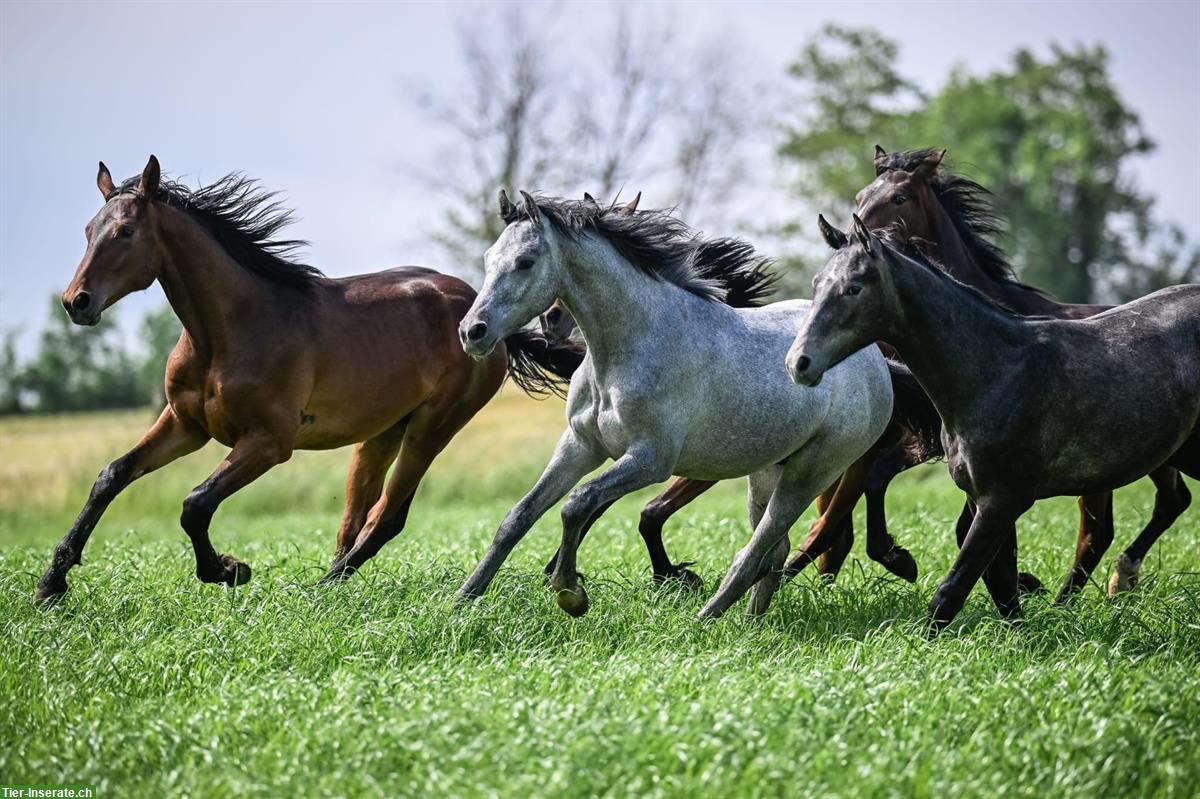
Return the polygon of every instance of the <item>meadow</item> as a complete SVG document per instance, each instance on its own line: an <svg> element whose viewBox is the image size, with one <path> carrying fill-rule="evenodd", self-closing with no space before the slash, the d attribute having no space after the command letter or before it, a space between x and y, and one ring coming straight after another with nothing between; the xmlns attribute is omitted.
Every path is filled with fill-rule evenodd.
<svg viewBox="0 0 1200 799"><path fill-rule="evenodd" d="M950 630L928 642L921 623L927 601L955 554L952 527L962 500L939 463L900 477L889 497L891 528L921 564L916 586L893 579L863 555L861 510L855 552L834 585L807 573L783 588L766 617L751 621L738 612L706 626L692 620L748 534L742 480L724 484L683 511L667 527L667 546L675 560L695 560L706 592L653 587L635 521L645 491L612 507L579 553L593 609L578 621L559 611L540 574L559 537L558 515L552 512L529 535L486 597L468 607L454 606L452 593L481 555L502 515L534 481L563 425L561 402L531 402L510 387L452 443L421 488L406 531L351 580L334 588L313 587L327 565L340 515L348 451L301 453L223 505L213 525L214 544L253 566L254 580L236 591L197 582L189 543L178 527L179 503L224 454L216 444L137 483L115 502L93 537L66 601L47 609L30 605L34 584L101 467L133 443L153 417L150 411L0 420L0 783L93 782L101 795L800 796L1196 796L1200 788L1200 511L1190 510L1148 556L1137 592L1110 602L1101 590L1115 556L1148 517L1153 497L1148 480L1117 493L1117 543L1072 608L1031 597L1021 625L1001 622L981 586ZM1073 499L1042 502L1020 522L1021 566L1056 586L1072 558L1077 518Z"/></svg>

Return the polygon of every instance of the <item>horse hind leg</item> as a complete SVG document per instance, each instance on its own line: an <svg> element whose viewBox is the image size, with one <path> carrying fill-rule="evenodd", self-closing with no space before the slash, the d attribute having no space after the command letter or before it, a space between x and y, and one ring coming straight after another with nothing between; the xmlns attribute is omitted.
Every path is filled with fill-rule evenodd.
<svg viewBox="0 0 1200 799"><path fill-rule="evenodd" d="M455 412L444 412L435 405L426 405L414 412L404 430L395 467L381 496L371 508L352 545L332 566L320 582L330 583L350 576L404 529L415 492L435 458L474 414L475 408L459 409Z"/></svg>
<svg viewBox="0 0 1200 799"><path fill-rule="evenodd" d="M407 424L407 418L381 434L356 445L351 460L346 483L346 502L342 521L337 535L336 546L331 563L336 563L351 549L359 533L366 523L371 509L378 501L382 494L388 468L397 459Z"/></svg>
<svg viewBox="0 0 1200 799"><path fill-rule="evenodd" d="M1075 563L1065 580L1055 601L1059 603L1066 603L1086 584L1103 555L1111 544L1114 536L1111 491L1079 498L1080 522L1076 551Z"/></svg>
<svg viewBox="0 0 1200 799"><path fill-rule="evenodd" d="M1177 469L1165 465L1149 475L1157 487L1153 512L1150 520L1132 544L1116 557L1113 573L1108 584L1108 595L1114 598L1121 593L1134 589L1137 585L1141 565L1145 556L1156 541L1190 505L1191 495Z"/></svg>

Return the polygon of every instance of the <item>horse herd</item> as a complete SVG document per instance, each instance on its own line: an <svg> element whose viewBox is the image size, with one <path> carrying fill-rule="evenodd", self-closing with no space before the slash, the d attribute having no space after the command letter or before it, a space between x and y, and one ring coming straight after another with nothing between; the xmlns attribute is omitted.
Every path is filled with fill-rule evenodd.
<svg viewBox="0 0 1200 799"><path fill-rule="evenodd" d="M403 529L417 486L438 453L510 376L530 394L567 390L567 425L541 478L504 518L482 560L458 592L464 598L482 595L511 551L539 517L563 498L561 546L546 570L561 608L578 617L589 607L576 567L578 546L592 525L620 496L679 475L643 512L640 526L656 580L699 578L668 556L661 537L665 519L720 480L746 476L752 535L699 615L717 618L748 592L750 613L763 613L782 580L818 559L821 572L836 575L851 546L850 510L867 497L867 553L895 574L915 581L917 564L887 531L883 502L888 482L903 469L942 455L966 500L956 528L960 554L928 606L932 631L950 623L981 576L1001 615L1019 615L1021 593L1041 586L1018 568L1015 522L1038 498L1080 496L1080 527L1075 562L1058 595L1064 601L1086 583L1113 539L1112 490L1149 474L1157 490L1152 518L1116 562L1109 593L1133 588L1147 550L1191 502L1180 472L1200 479L1200 285L1173 286L1119 307L1064 304L1013 279L1005 255L993 242L1001 225L984 188L942 165L943 149L888 153L876 147L874 180L859 193L849 233L818 219L833 256L813 281L814 299L765 303L778 277L744 241L703 238L670 213L580 200L499 194L503 231L484 255L485 279L479 294L456 278L416 266L333 280L294 258L299 242L277 237L291 215L253 182L237 174L195 190L163 178L153 155L140 176L116 184L102 163L97 180L105 204L86 227L87 249L62 302L74 323L94 326L108 306L158 280L184 329L165 369L166 407L139 444L105 468L37 586L37 601L58 598L106 506L132 481L216 439L231 450L211 476L184 498L181 525L194 546L198 579L235 585L250 579L250 567L211 545L208 526L220 503L298 450L353 446L343 519L326 582L347 578ZM814 498L822 514L790 561L789 530ZM609 460L599 477L579 482Z"/></svg>

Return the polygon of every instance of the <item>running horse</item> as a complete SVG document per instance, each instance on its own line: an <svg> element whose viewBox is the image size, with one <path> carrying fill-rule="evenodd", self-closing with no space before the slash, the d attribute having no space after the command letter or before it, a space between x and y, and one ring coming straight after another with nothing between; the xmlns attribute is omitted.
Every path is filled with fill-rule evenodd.
<svg viewBox="0 0 1200 799"><path fill-rule="evenodd" d="M294 258L302 242L275 237L292 216L253 181L234 173L195 191L161 176L158 159L151 156L141 175L117 185L102 162L96 179L105 204L85 228L88 248L61 300L73 323L96 326L106 308L158 280L184 329L166 365L166 408L138 444L102 470L81 513L57 547L35 593L40 602L66 593L68 571L80 562L84 546L107 506L131 482L217 439L231 450L215 471L183 500L181 524L195 551L197 577L205 583L244 584L251 576L250 566L213 548L208 533L219 504L301 449L329 449L355 444L346 487L346 505L327 581L350 575L403 529L418 484L441 449L495 394L508 375L530 394L556 390L582 359L578 347L549 343L539 334L514 330L486 358L467 357L459 345L456 326L474 300L476 292L459 279L417 266L333 280Z"/></svg>
<svg viewBox="0 0 1200 799"><path fill-rule="evenodd" d="M904 237L918 241L935 255L934 262L956 279L1022 316L1043 316L1061 319L1085 319L1107 311L1113 306L1060 302L1044 292L1014 280L1006 255L993 241L1003 229L1003 222L990 204L986 188L944 167L945 149L924 149L889 153L876 144L874 156L875 180L856 195L857 215L871 231L898 226ZM1108 588L1111 597L1136 585L1142 561L1152 545L1190 505L1191 496L1178 470L1166 463L1148 473L1157 490L1151 518L1132 544L1117 557ZM1111 491L1079 498L1080 518L1074 564L1060 588L1058 601L1065 601L1086 584L1114 537ZM869 536L887 536L882 497L892 477L920 461L912 452L898 449L884 455L871 470L866 484ZM835 250L846 243L847 237L821 220L822 233ZM1025 577L1025 588L1036 582Z"/></svg>
<svg viewBox="0 0 1200 799"><path fill-rule="evenodd" d="M788 372L799 385L819 387L828 371L869 343L883 339L893 345L928 392L944 422L942 438L953 480L968 496L970 505L957 524L960 555L930 601L928 616L934 632L952 621L981 575L999 611L1008 618L1020 615L1015 521L1039 499L1054 496L1086 496L1108 493L1166 465L1200 479L1200 285L1174 286L1085 319L1025 318L955 279L913 247L885 231L877 236L855 215L852 241L842 246L816 278L814 303L784 361Z"/></svg>

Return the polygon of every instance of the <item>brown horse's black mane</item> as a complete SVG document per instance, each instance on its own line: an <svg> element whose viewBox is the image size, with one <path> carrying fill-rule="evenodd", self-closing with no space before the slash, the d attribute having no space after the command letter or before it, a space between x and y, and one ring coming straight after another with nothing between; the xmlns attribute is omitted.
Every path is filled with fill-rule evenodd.
<svg viewBox="0 0 1200 799"><path fill-rule="evenodd" d="M770 295L779 279L768 258L758 255L751 245L736 238L705 239L668 211L648 210L630 213L615 205L603 206L591 201L536 196L536 206L557 230L573 238L589 231L600 234L627 260L644 273L676 285L700 297L738 307L759 305ZM504 219L506 225L529 217L523 203L516 203Z"/></svg>
<svg viewBox="0 0 1200 799"><path fill-rule="evenodd" d="M303 240L275 238L279 231L294 221L293 212L275 199L277 195L260 187L257 182L240 173L231 173L208 185L192 189L181 183L163 178L153 199L179 209L200 223L235 261L248 270L278 284L303 290L311 288L323 275L318 269L294 259L296 252L308 244ZM109 197L137 193L139 177L125 180Z"/></svg>

